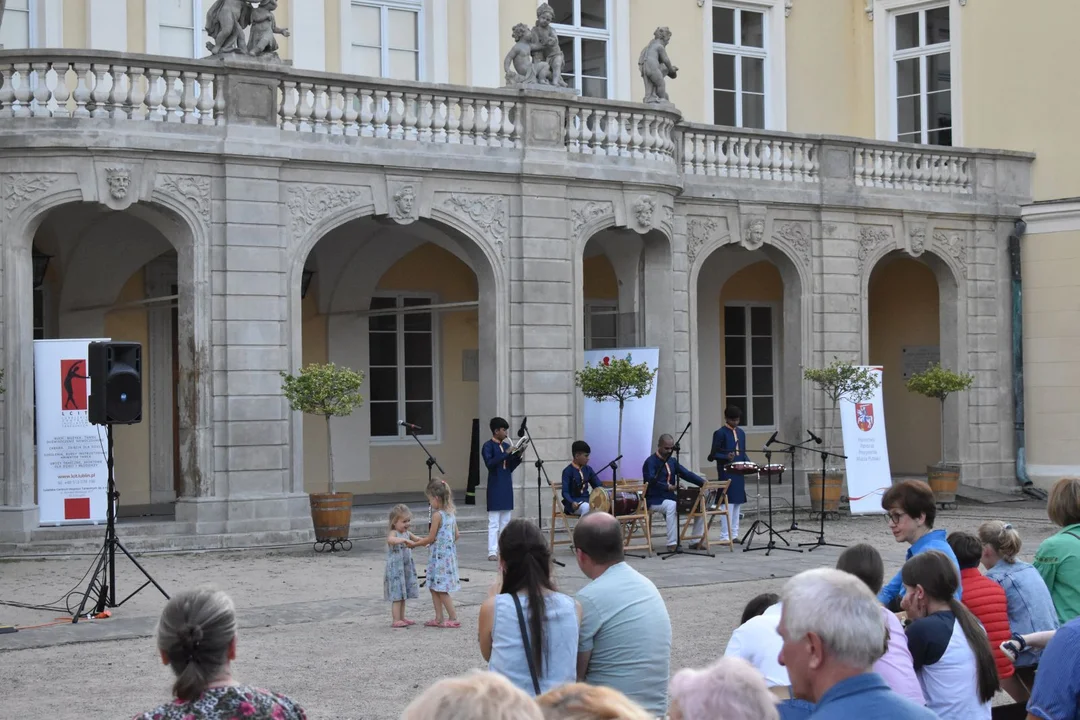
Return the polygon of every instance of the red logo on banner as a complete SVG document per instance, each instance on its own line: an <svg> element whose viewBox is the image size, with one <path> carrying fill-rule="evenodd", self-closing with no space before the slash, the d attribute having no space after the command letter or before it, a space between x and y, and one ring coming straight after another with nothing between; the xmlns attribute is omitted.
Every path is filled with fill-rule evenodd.
<svg viewBox="0 0 1080 720"><path fill-rule="evenodd" d="M602 361L603 365L605 366L609 366L610 364L610 357L606 356L605 356Z"/></svg>
<svg viewBox="0 0 1080 720"><path fill-rule="evenodd" d="M857 425L863 432L869 432L874 425L874 416L873 405L870 403L855 403L855 409Z"/></svg>
<svg viewBox="0 0 1080 720"><path fill-rule="evenodd" d="M87 411L87 382L86 361L82 359L61 360L61 395L62 411Z"/></svg>
<svg viewBox="0 0 1080 720"><path fill-rule="evenodd" d="M64 520L89 520L91 516L90 507L90 498L64 498Z"/></svg>

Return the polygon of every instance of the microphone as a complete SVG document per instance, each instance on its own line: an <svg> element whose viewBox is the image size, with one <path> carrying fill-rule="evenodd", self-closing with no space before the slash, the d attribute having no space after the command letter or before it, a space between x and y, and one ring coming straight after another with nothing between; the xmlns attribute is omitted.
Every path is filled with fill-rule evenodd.
<svg viewBox="0 0 1080 720"><path fill-rule="evenodd" d="M517 437L520 438L525 435L527 420L527 416L524 416L517 432Z"/></svg>
<svg viewBox="0 0 1080 720"><path fill-rule="evenodd" d="M771 446L777 439L778 431L774 431L770 438L768 440L765 445L766 448Z"/></svg>
<svg viewBox="0 0 1080 720"><path fill-rule="evenodd" d="M422 427L405 421L406 420L399 420L399 425L413 432L422 431L423 429Z"/></svg>
<svg viewBox="0 0 1080 720"><path fill-rule="evenodd" d="M823 440L812 432L811 430L807 430L810 437L816 444L822 444Z"/></svg>

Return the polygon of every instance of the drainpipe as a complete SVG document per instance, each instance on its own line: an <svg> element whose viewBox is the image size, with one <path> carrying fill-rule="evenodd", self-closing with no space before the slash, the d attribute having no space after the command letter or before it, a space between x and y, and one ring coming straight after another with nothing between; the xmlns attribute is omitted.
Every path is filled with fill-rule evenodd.
<svg viewBox="0 0 1080 720"><path fill-rule="evenodd" d="M1020 242L1026 231L1026 223L1021 219L1016 221L1008 239L1011 280L1012 316L1012 350L1014 414L1014 444L1016 448L1015 470L1017 482L1026 494L1045 499L1045 493L1035 487L1027 475L1025 453L1024 386L1023 353L1023 322L1021 252Z"/></svg>

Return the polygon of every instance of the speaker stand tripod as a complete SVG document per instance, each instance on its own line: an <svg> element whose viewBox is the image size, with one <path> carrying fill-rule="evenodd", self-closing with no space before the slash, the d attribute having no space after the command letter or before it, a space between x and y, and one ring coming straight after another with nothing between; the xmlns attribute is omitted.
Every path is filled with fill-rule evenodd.
<svg viewBox="0 0 1080 720"><path fill-rule="evenodd" d="M107 499L106 534L100 557L79 607L72 620L73 625L82 617L91 594L97 587L98 595L94 611L95 615L104 612L106 608L113 608L121 606L148 585L152 584L168 600L170 596L139 563L117 538L115 526L115 506L120 494L115 489L113 443L113 427L110 423L106 426L107 442ZM143 575L148 580L121 601L116 602L115 554L117 549L121 550Z"/></svg>

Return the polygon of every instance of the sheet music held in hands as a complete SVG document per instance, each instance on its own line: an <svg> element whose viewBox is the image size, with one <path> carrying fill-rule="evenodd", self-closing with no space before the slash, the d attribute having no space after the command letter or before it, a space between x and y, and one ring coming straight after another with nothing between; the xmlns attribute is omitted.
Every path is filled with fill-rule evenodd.
<svg viewBox="0 0 1080 720"><path fill-rule="evenodd" d="M511 447L509 451L511 453L521 453L526 449L529 443L529 439L527 436L523 436L512 442L511 443Z"/></svg>

